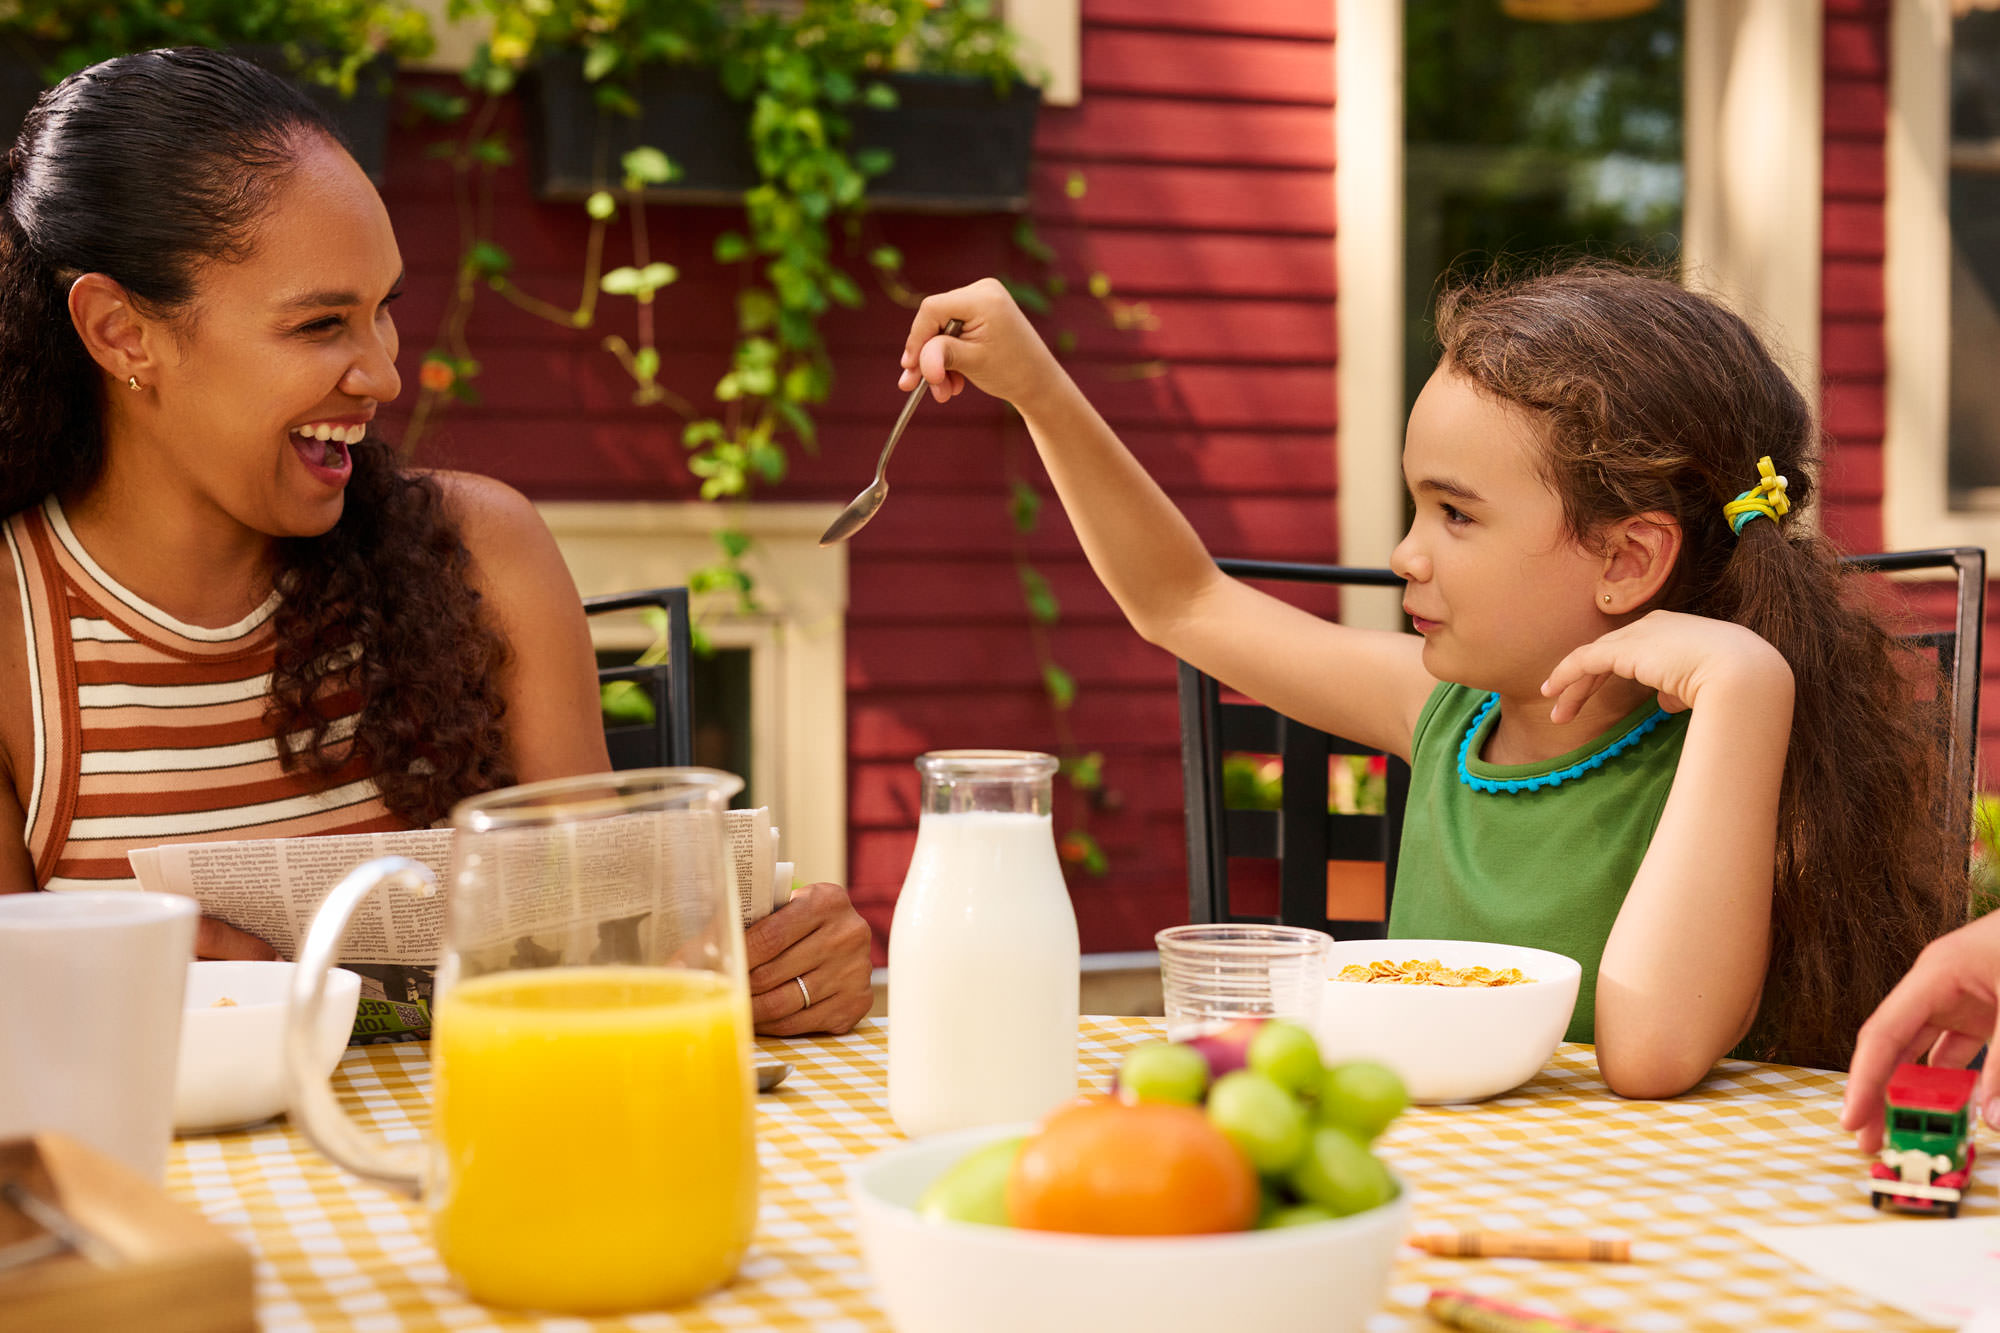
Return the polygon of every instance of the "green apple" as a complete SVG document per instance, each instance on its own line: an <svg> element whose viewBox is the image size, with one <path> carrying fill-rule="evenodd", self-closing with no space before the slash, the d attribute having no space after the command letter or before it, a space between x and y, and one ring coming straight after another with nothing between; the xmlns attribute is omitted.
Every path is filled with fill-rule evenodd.
<svg viewBox="0 0 2000 1333"><path fill-rule="evenodd" d="M955 1163L928 1187L918 1201L917 1212L926 1219L1010 1226L1005 1199L1006 1182L1026 1136L1015 1136L983 1145Z"/></svg>

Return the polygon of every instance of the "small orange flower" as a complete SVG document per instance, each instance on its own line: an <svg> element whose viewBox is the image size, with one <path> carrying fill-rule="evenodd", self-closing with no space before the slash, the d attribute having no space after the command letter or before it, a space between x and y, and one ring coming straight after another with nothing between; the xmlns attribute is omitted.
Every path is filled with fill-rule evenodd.
<svg viewBox="0 0 2000 1333"><path fill-rule="evenodd" d="M1088 841L1079 835L1073 833L1063 837L1058 844L1059 855L1062 860L1072 863L1080 863L1088 857L1090 849Z"/></svg>
<svg viewBox="0 0 2000 1333"><path fill-rule="evenodd" d="M455 370L451 364L442 360L427 358L421 365L419 377L420 384L424 389L436 392L444 392L449 390L457 378Z"/></svg>

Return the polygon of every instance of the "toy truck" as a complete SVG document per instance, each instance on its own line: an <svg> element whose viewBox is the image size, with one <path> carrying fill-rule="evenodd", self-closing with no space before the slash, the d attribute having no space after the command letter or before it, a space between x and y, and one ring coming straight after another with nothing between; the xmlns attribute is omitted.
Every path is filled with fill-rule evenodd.
<svg viewBox="0 0 2000 1333"><path fill-rule="evenodd" d="M1903 1064L1893 1072L1885 1097L1885 1143L1871 1169L1868 1185L1873 1206L1955 1217L1971 1176L1977 1150L1972 1140L1972 1106L1978 1075L1975 1071Z"/></svg>

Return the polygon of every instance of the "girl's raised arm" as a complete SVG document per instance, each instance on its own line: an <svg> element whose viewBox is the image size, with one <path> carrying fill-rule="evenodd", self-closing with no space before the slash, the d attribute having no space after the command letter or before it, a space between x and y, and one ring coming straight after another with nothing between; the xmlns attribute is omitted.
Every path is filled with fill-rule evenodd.
<svg viewBox="0 0 2000 1333"><path fill-rule="evenodd" d="M1019 409L1094 570L1141 636L1247 695L1308 724L1407 757L1416 719L1435 682L1421 666L1421 641L1413 636L1351 628L1329 623L1222 574L1187 521L1061 369L999 281L987 279L922 302L904 351L901 385L906 391L927 380L941 402L971 383ZM954 317L964 322L957 338L938 333Z"/></svg>

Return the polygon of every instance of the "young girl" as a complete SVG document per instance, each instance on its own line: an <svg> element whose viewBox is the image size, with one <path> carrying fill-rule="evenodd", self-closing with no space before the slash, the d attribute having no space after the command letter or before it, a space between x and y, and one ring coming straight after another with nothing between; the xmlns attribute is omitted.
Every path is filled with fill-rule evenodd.
<svg viewBox="0 0 2000 1333"><path fill-rule="evenodd" d="M1483 939L1551 948L1579 959L1585 971L1569 1039L1594 1042L1606 1082L1627 1097L1670 1097L1692 1087L1724 1053L1841 1066L1862 1020L1928 940L1964 917L1962 811L1944 811L1934 724L1911 704L1885 634L1842 600L1834 555L1802 519L1812 497L1816 436L1811 410L1747 327L1721 306L1655 277L1596 265L1448 293L1437 315L1443 358L1411 413L1402 462L1416 517L1392 557L1418 637L1331 625L1219 573L1194 532L1062 371L996 281L927 298L905 345L903 387L927 381L941 400L971 382L1020 409L1094 568L1142 636L1281 713L1410 759L1413 774L1390 935ZM953 317L965 322L958 338L937 333Z"/></svg>
<svg viewBox="0 0 2000 1333"><path fill-rule="evenodd" d="M122 56L76 74L40 98L0 167L0 515L7 515L0 615L0 892L131 882L126 850L161 842L369 831L431 825L462 797L497 786L608 769L591 646L575 587L548 531L523 497L488 478L401 468L370 422L399 391L392 303L402 287L402 260L381 199L311 103L288 83L229 55L189 48ZM754 1017L766 1031L846 1030L870 1007L867 930L838 885L813 885L748 933ZM270 957L263 941L210 920L200 936L204 955Z"/></svg>

